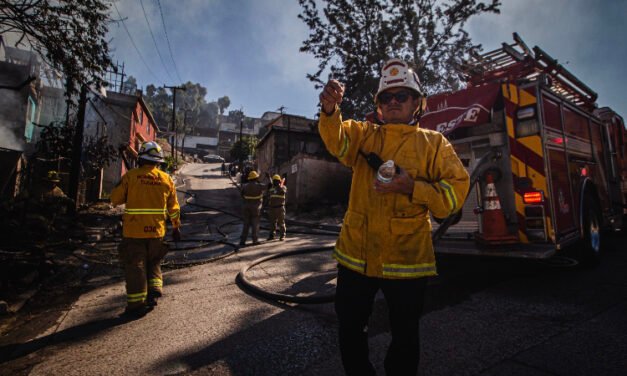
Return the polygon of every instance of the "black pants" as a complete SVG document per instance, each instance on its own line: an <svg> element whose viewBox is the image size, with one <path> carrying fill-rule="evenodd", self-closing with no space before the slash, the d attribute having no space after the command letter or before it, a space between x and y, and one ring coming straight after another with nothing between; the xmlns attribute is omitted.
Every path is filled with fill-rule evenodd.
<svg viewBox="0 0 627 376"><path fill-rule="evenodd" d="M375 375L375 371L369 359L367 324L371 313L375 295L380 288L387 302L392 339L385 358L384 367L387 375L416 375L418 369L420 348L419 339L419 321L423 310L426 278L406 279L387 279L368 277L339 265L335 305L335 309L339 323L339 342L342 361L346 375Z"/></svg>

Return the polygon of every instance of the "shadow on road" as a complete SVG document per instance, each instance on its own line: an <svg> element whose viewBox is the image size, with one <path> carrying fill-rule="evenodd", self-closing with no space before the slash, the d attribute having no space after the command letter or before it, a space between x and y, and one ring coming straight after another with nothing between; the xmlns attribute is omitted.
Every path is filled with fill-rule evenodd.
<svg viewBox="0 0 627 376"><path fill-rule="evenodd" d="M72 327L41 337L34 339L24 343L11 344L0 346L0 364L26 356L37 351L53 345L62 344L69 344L89 339L114 327L133 321L134 319L120 316L93 321Z"/></svg>
<svg viewBox="0 0 627 376"><path fill-rule="evenodd" d="M265 309L252 310L245 316L251 325L242 324L243 328L234 334L200 349L191 349L187 352L173 353L169 358L163 359L154 365L149 373L158 373L166 369L173 370L182 374L192 374L196 371L201 374L258 375L272 375L299 374L321 362L327 362L337 357L338 352L334 345L336 341L335 337L336 325L330 312L330 305L326 305L328 315L310 314L299 309L287 310L260 321L259 317L268 315Z"/></svg>

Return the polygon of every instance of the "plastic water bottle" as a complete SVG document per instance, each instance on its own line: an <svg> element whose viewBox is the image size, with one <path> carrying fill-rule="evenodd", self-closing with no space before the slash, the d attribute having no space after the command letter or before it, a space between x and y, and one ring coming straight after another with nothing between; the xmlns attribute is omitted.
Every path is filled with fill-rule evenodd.
<svg viewBox="0 0 627 376"><path fill-rule="evenodd" d="M393 178L395 174L395 165L393 160L388 160L380 166L377 172L377 178L380 182L385 183L389 183Z"/></svg>

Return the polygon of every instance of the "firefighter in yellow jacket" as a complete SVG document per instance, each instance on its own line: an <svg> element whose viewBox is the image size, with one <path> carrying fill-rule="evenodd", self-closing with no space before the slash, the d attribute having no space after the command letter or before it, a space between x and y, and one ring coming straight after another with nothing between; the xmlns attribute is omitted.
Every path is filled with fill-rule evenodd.
<svg viewBox="0 0 627 376"><path fill-rule="evenodd" d="M268 190L267 194L268 198L267 203L268 219L270 223L270 233L267 240L273 240L278 226L279 240L283 241L286 235L285 214L285 204L287 189L279 175L275 174L272 178L272 185Z"/></svg>
<svg viewBox="0 0 627 376"><path fill-rule="evenodd" d="M239 245L244 247L248 234L249 228L251 228L253 243L251 244L255 245L259 244L258 237L259 225L263 196L263 186L259 181L259 174L253 170L247 174L247 183L244 184L241 191L241 195L243 200L243 219L244 223Z"/></svg>
<svg viewBox="0 0 627 376"><path fill-rule="evenodd" d="M123 239L119 247L119 256L125 270L127 298L126 315L140 317L150 310L161 296L163 283L160 263L169 249L163 241L166 231L166 218L170 218L173 228L172 236L175 241L180 240L180 210L173 181L169 175L157 168L158 164L164 161L161 147L154 141L143 143L140 149L138 159L140 167L130 170L123 176L121 181L113 190L110 198L113 205L126 204L123 217Z"/></svg>
<svg viewBox="0 0 627 376"><path fill-rule="evenodd" d="M342 163L352 168L353 172L349 204L333 255L339 264L335 308L339 323L339 342L343 365L347 375L375 375L374 369L368 358L367 325L376 292L381 289L388 305L392 340L386 355L384 365L387 374L412 375L417 373L419 352L419 320L422 310L427 277L436 275L435 257L431 237L430 211L435 217L444 218L460 210L469 189L469 177L451 145L441 133L419 128L418 120L425 107L426 99L416 73L401 59L392 59L384 64L375 101L382 125L365 121L343 120L339 109L344 93L344 86L336 80L329 80L320 96L321 108L319 130L327 148Z"/></svg>

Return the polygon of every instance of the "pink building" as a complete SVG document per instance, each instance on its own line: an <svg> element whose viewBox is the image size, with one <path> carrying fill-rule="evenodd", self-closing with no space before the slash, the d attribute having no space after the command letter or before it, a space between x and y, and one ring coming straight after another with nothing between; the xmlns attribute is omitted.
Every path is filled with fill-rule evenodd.
<svg viewBox="0 0 627 376"><path fill-rule="evenodd" d="M143 142L156 140L158 129L157 125L140 93L133 95L108 91L106 97L95 97L91 99L86 111L85 136L99 137L105 133L109 138L110 144L120 151L120 158L104 169L102 175L99 197L106 197L124 174L130 169L136 167L139 148Z"/></svg>

